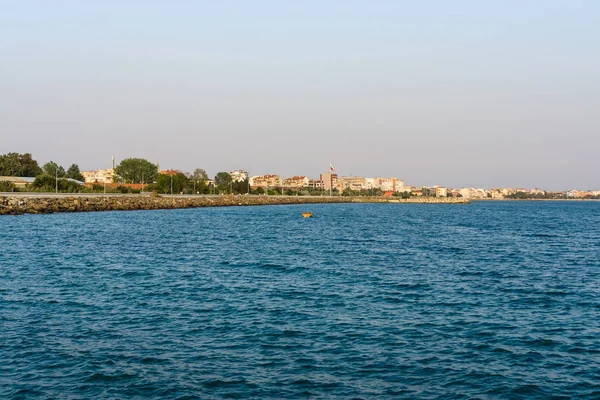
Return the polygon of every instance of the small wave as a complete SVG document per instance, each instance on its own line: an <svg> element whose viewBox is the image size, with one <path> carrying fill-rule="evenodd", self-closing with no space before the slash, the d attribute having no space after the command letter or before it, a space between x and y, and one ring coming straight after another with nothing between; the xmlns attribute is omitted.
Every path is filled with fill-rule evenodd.
<svg viewBox="0 0 600 400"><path fill-rule="evenodd" d="M114 374L107 374L100 372L96 372L89 376L86 380L88 382L116 382L124 380L130 380L136 378L137 375L133 374L126 373Z"/></svg>

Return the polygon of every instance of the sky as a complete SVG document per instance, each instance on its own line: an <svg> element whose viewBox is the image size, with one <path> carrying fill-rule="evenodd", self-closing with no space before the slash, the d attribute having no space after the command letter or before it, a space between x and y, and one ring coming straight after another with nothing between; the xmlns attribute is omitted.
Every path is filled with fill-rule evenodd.
<svg viewBox="0 0 600 400"><path fill-rule="evenodd" d="M320 176L332 162L339 176L396 176L411 185L439 185L451 187L539 187L549 190L600 189L600 2L594 0L412 1L393 0L295 1L106 0L100 1L0 0L0 153L29 152L41 163L51 160L67 166L76 162L83 171L110 167L112 158L140 157L159 162L161 169L205 169L212 176L218 172L244 168L252 175L268 174Z"/></svg>

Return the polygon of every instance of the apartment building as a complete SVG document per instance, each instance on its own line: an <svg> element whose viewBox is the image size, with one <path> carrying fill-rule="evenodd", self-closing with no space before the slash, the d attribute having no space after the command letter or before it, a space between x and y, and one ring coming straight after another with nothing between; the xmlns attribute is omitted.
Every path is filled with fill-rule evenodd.
<svg viewBox="0 0 600 400"><path fill-rule="evenodd" d="M446 187L436 187L435 190L435 197L447 197L448 192Z"/></svg>
<svg viewBox="0 0 600 400"><path fill-rule="evenodd" d="M337 177L337 186L338 190L342 191L349 188L351 190L359 191L363 189L367 189L366 179L362 177L354 176L348 177Z"/></svg>
<svg viewBox="0 0 600 400"><path fill-rule="evenodd" d="M324 189L324 183L322 180L318 179L310 179L309 182L308 186L309 188L318 189Z"/></svg>
<svg viewBox="0 0 600 400"><path fill-rule="evenodd" d="M283 187L288 188L304 188L309 186L310 179L308 177L304 176L292 176L294 177L287 178L283 180Z"/></svg>
<svg viewBox="0 0 600 400"><path fill-rule="evenodd" d="M95 171L87 171L81 172L85 180L85 183L113 183L114 171L113 169L102 169Z"/></svg>
<svg viewBox="0 0 600 400"><path fill-rule="evenodd" d="M269 175L256 176L250 177L250 186L254 188L260 187L265 188L272 188L281 186L281 179L279 175L271 174L267 174Z"/></svg>
<svg viewBox="0 0 600 400"><path fill-rule="evenodd" d="M329 172L325 172L320 175L320 179L323 183L323 188L326 190L330 190L337 187L337 181L338 177L337 174Z"/></svg>

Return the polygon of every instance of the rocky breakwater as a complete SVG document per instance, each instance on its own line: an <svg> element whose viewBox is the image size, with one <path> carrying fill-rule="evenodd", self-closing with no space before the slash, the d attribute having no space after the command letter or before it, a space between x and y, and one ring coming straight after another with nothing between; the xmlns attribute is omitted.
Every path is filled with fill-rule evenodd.
<svg viewBox="0 0 600 400"><path fill-rule="evenodd" d="M91 196L79 195L20 195L16 196L0 196L0 215L29 214L43 214L61 212L79 212L125 210L148 210L227 206L241 206L303 204L330 203L422 203L459 204L470 203L466 199L443 198L425 198L393 199L378 197L333 197L317 196L313 197L303 196L173 196L161 196L157 197L140 195L106 196L95 195Z"/></svg>

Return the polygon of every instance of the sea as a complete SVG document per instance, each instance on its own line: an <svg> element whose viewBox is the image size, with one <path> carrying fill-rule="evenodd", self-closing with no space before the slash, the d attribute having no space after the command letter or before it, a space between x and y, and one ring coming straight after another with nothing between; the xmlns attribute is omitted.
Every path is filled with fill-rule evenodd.
<svg viewBox="0 0 600 400"><path fill-rule="evenodd" d="M600 399L600 202L538 201L487 201L468 205L404 204L324 204L10 216L0 216L0 399L128 399L132 398L211 399ZM313 218L302 218L302 211L312 211Z"/></svg>

